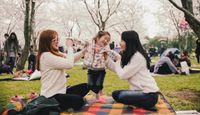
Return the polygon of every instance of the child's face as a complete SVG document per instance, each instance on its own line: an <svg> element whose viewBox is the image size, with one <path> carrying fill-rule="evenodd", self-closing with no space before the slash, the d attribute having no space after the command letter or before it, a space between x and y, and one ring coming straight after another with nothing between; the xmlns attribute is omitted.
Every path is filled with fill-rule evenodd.
<svg viewBox="0 0 200 115"><path fill-rule="evenodd" d="M96 44L102 47L106 46L106 44L107 46L110 40L110 36L107 34L99 38L97 38Z"/></svg>

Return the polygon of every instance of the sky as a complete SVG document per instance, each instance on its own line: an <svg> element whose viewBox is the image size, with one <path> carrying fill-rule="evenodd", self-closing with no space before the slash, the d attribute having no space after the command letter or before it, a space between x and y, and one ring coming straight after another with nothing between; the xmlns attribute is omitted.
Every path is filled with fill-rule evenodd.
<svg viewBox="0 0 200 115"><path fill-rule="evenodd" d="M164 29L158 24L158 17L156 17L156 13L159 12L160 8L161 10L161 6L160 2L159 2L156 0L140 0L140 4L146 9L146 12L144 12L142 21L143 23L143 25L146 29L146 33L145 31L146 36L150 36L148 37L152 38L154 37L159 33Z"/></svg>

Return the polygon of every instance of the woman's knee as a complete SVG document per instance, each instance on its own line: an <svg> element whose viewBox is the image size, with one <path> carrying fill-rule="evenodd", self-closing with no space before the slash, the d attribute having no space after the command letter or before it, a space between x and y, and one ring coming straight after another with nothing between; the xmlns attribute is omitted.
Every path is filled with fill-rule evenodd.
<svg viewBox="0 0 200 115"><path fill-rule="evenodd" d="M120 92L121 91L117 90L112 92L112 96L115 101L119 101L119 96Z"/></svg>
<svg viewBox="0 0 200 115"><path fill-rule="evenodd" d="M83 98L79 96L79 98L78 96L75 100L74 98L74 103L72 105L73 109L77 110L81 108L84 104L85 103L84 98Z"/></svg>
<svg viewBox="0 0 200 115"><path fill-rule="evenodd" d="M61 109L62 111L63 109L63 111L67 109L72 108L76 110L81 108L84 104L85 103L84 98L80 97L82 96L71 94L66 94L68 95L64 94L57 94L55 95L51 98L55 98L58 102Z"/></svg>
<svg viewBox="0 0 200 115"><path fill-rule="evenodd" d="M89 87L87 83L82 83L81 82L80 87L85 90L89 90Z"/></svg>
<svg viewBox="0 0 200 115"><path fill-rule="evenodd" d="M77 95L73 95L70 99L70 100L67 101L66 99L67 103L69 103L69 105L65 105L66 103L61 104L63 105L64 108L65 106L65 109L72 108L75 110L77 110L81 108L84 104L85 103L83 98L82 97ZM62 109L64 109L63 107Z"/></svg>

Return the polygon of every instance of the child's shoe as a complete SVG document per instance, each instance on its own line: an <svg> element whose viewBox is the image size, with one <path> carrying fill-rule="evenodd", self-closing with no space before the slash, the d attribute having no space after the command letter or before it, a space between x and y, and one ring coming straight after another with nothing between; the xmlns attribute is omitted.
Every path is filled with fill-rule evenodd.
<svg viewBox="0 0 200 115"><path fill-rule="evenodd" d="M102 97L101 97L95 101L97 102L95 103L105 103L106 101L106 99Z"/></svg>

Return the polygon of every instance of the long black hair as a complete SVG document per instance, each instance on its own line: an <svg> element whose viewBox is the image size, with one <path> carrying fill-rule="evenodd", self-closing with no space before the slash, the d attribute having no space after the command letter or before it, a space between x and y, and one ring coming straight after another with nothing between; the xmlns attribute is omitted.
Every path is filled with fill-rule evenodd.
<svg viewBox="0 0 200 115"><path fill-rule="evenodd" d="M148 70L150 67L150 59L147 54L143 48L139 39L139 35L136 33L138 32L136 32L132 30L133 31L124 31L121 35L121 39L126 43L126 47L125 51L122 52L121 65L123 67L128 64L132 57L137 51L141 53L145 58L146 60Z"/></svg>
<svg viewBox="0 0 200 115"><path fill-rule="evenodd" d="M18 43L18 39L17 36L15 32L12 32L9 37L8 39L9 43L14 42L16 46L17 44L18 46L19 41ZM12 39L12 36L14 36L14 39Z"/></svg>

